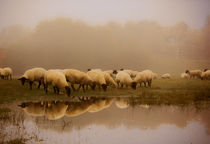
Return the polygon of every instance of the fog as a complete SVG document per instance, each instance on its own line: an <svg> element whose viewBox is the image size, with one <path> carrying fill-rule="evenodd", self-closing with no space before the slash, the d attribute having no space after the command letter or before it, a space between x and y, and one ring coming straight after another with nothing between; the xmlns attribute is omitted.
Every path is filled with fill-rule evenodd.
<svg viewBox="0 0 210 144"><path fill-rule="evenodd" d="M69 18L58 18L50 20L41 21L34 29L28 29L21 26L14 26L3 29L0 33L0 40L5 42L0 44L0 49L5 49L5 53L2 60L0 67L5 66L10 66L13 70L15 74L22 74L26 69L34 67L43 67L47 69L56 68L75 68L85 71L89 68L102 68L103 70L124 68L125 69L131 69L140 71L146 69L150 69L158 73L164 73L169 72L173 74L177 74L186 70L187 69L202 69L210 67L210 16L206 18L205 26L201 29L194 29L183 22L170 26L163 26L154 21L148 21L144 20L137 22L126 22L124 25L113 21L103 25L91 25L79 20L73 20Z"/></svg>

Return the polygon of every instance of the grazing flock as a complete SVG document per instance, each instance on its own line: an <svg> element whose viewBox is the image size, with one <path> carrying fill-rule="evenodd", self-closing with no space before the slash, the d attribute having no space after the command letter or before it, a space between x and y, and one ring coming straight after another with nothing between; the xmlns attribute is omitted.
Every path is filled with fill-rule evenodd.
<svg viewBox="0 0 210 144"><path fill-rule="evenodd" d="M135 90L138 85L142 86L143 83L146 88L147 86L151 87L152 81L158 77L158 75L150 70L145 70L140 72L131 70L119 69L121 70L111 70L103 71L100 69L90 69L86 72L81 71L76 69L54 69L46 70L43 68L33 68L25 71L25 73L17 80L20 80L22 85L24 85L26 81L29 84L31 90L34 82L38 83L38 90L43 83L45 92L48 93L48 85L52 85L54 92L55 93L59 94L60 90L64 90L69 97L71 93L71 87L74 91L78 90L82 87L84 92L90 88L94 91L97 87L106 91L107 87L115 88L119 87L123 88L124 86L133 88ZM204 71L198 70L187 70L183 73L181 75L181 79L200 78L198 79L206 80L210 79L210 70L206 69ZM3 79L12 79L12 69L8 67L4 68L0 68L0 77ZM163 79L171 79L171 74L167 73L160 76ZM79 84L79 87L76 89L74 84Z"/></svg>

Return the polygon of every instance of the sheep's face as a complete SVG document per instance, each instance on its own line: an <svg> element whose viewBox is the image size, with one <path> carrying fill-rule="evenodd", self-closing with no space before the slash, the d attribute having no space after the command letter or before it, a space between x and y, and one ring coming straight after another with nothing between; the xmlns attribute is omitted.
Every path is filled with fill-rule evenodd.
<svg viewBox="0 0 210 144"><path fill-rule="evenodd" d="M22 85L24 85L24 84L27 79L24 77L22 77L17 80L20 80Z"/></svg>
<svg viewBox="0 0 210 144"><path fill-rule="evenodd" d="M184 72L189 74L189 70L187 70Z"/></svg>
<svg viewBox="0 0 210 144"><path fill-rule="evenodd" d="M107 85L105 84L103 84L101 85L104 91L106 91L107 87Z"/></svg>
<svg viewBox="0 0 210 144"><path fill-rule="evenodd" d="M135 89L136 89L137 82L136 84L136 82L132 82L131 85L132 88Z"/></svg>
<svg viewBox="0 0 210 144"><path fill-rule="evenodd" d="M70 87L66 86L65 88L67 96L70 96L71 92L71 91Z"/></svg>
<svg viewBox="0 0 210 144"><path fill-rule="evenodd" d="M204 73L205 72L209 69L204 69Z"/></svg>
<svg viewBox="0 0 210 144"><path fill-rule="evenodd" d="M112 74L117 74L118 73L117 70L113 70Z"/></svg>
<svg viewBox="0 0 210 144"><path fill-rule="evenodd" d="M91 71L90 67L88 70L87 68L87 71Z"/></svg>

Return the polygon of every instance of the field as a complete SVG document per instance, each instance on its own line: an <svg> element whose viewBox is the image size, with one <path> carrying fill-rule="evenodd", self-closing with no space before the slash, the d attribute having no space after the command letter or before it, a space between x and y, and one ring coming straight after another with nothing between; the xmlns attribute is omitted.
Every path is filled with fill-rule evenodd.
<svg viewBox="0 0 210 144"><path fill-rule="evenodd" d="M41 89L37 89L35 84L31 91L28 84L22 86L18 80L0 80L0 126L2 130L5 129L4 126L6 122L21 127L21 122L19 121L24 121L23 113L18 112L17 106L22 102L35 101L49 101L53 100L64 101L79 101L78 97L86 97L109 98L113 97L117 98L121 98L123 97L129 100L129 106L135 107L142 104L144 105L155 106L157 105L162 106L175 106L173 110L176 110L177 106L183 108L183 113L188 108L193 108L190 106L194 105L197 111L208 111L210 107L210 81L205 81L193 79L194 80L186 80L175 78L177 79L158 79L154 80L151 87L139 87L135 90L128 88L122 88L116 89L110 88L105 92L98 89L94 91L90 89L84 93L82 90L73 92L73 90L71 94L75 98L68 97L63 93L58 95L53 93L52 87L51 86L48 95L44 91L42 86ZM25 139L25 137L20 135L15 139L9 139L8 143L25 143L28 141L36 140L38 141L43 139L38 139L38 134L30 137L30 139ZM4 141L5 135L0 135L0 143ZM170 119L171 115L170 117L165 119ZM170 107L166 108L171 109ZM67 120L71 120L70 118Z"/></svg>
<svg viewBox="0 0 210 144"><path fill-rule="evenodd" d="M90 89L84 93L81 88L80 91L72 91L71 95L75 97L73 99L68 97L64 94L60 94L58 95L54 94L52 88L50 89L48 95L44 91L42 86L40 90L34 85L31 91L28 84L26 84L23 87L18 80L0 80L0 104L5 104L15 102L29 101L46 100L66 100L70 101L79 100L77 99L79 96L90 97L129 97L136 98L143 103L152 104L184 104L193 102L198 101L206 101L210 100L210 81L205 81L194 79L188 80L178 79L157 79L153 81L151 88L147 87L139 87L135 90L128 88L122 88L116 89L110 88L105 92L98 89L94 91Z"/></svg>

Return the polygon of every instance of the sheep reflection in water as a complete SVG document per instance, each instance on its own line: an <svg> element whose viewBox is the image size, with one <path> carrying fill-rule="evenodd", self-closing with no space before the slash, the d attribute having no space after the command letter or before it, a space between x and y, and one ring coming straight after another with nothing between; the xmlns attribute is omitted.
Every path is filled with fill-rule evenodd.
<svg viewBox="0 0 210 144"><path fill-rule="evenodd" d="M81 99L80 102L70 102L66 101L66 102L59 101L55 101L33 102L29 102L23 103L20 105L19 105L26 113L27 114L33 116L45 116L47 119L52 120L56 120L61 118L64 116L73 117L78 116L86 112L97 112L109 107L112 103L114 100L114 98L92 98L88 99Z"/></svg>

